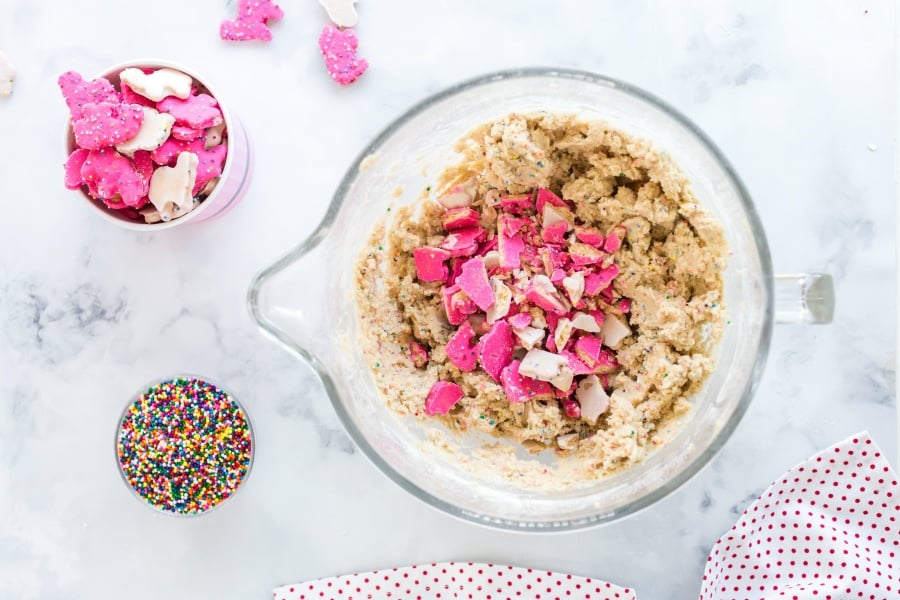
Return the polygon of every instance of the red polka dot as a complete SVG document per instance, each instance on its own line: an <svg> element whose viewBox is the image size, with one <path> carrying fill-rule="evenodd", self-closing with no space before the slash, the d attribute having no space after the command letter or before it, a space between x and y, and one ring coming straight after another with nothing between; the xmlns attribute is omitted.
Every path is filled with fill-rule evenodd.
<svg viewBox="0 0 900 600"><path fill-rule="evenodd" d="M308 584L318 599L362 600L370 598L406 598L420 600L424 598L443 600L447 598L466 598L484 600L511 600L515 598L580 598L584 587L591 585L591 579L544 571L539 577L530 570L509 566L479 565L470 563L465 567L456 568L455 563L433 564L427 569L419 569L415 566L321 580ZM596 593L585 593L586 600L635 600L634 593L603 581L604 588L596 587ZM274 600L306 600L306 595L298 595L295 585L274 590ZM532 590L541 580L540 592Z"/></svg>
<svg viewBox="0 0 900 600"><path fill-rule="evenodd" d="M790 594L772 594L782 598L841 597L881 598L871 590L887 590L900 568L888 546L900 546L900 536L879 537L865 532L879 529L891 533L883 512L856 507L879 506L885 511L900 511L900 505L894 499L898 493L896 480L887 484L888 476L877 480L865 474L872 471L892 472L877 451L861 449L874 445L867 436L857 436L823 452L791 470L747 510L731 531L749 532L722 537L714 546L707 561L702 581L701 600L727 600L747 597L741 590L751 591L755 588L742 582L758 578L789 582ZM827 468L817 479L799 476L804 472L821 473L814 465L823 462L827 453L829 464L841 464L848 468L833 471ZM834 556L838 549L845 556L853 556L855 561L828 562L805 560L800 557L827 555ZM772 510L777 505L808 505L816 510ZM818 530L827 530L834 535L809 535L814 527ZM825 582L832 579L851 583L846 587ZM786 558L773 562L764 559L771 555ZM839 500L826 489L840 489ZM763 535L765 531L785 532L779 536ZM890 560L882 567L880 558L890 555ZM824 585L840 595L826 594ZM819 496L827 496L828 502L816 501ZM854 517L840 519L842 512ZM765 502L766 498L777 498L774 502ZM888 497L890 502L875 502ZM791 486L803 481L808 485ZM771 586L773 591L778 592L778 586ZM879 569L868 566L874 563Z"/></svg>

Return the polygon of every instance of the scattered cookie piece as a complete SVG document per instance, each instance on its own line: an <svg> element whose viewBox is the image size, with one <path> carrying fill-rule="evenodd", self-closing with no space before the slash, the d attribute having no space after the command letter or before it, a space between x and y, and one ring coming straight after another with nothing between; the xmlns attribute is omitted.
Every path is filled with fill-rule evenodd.
<svg viewBox="0 0 900 600"><path fill-rule="evenodd" d="M346 28L354 27L358 21L358 16L355 7L357 0L319 0L319 2L325 9L332 22L339 27Z"/></svg>
<svg viewBox="0 0 900 600"><path fill-rule="evenodd" d="M158 102L169 96L185 99L191 95L192 78L186 74L169 68L162 68L148 74L137 68L126 68L120 74L120 80L134 92L151 100Z"/></svg>
<svg viewBox="0 0 900 600"><path fill-rule="evenodd" d="M172 115L158 112L150 107L143 107L143 121L137 134L130 139L117 145L116 149L124 155L131 156L138 150L154 151L169 138L175 119Z"/></svg>
<svg viewBox="0 0 900 600"><path fill-rule="evenodd" d="M13 82L17 71L9 61L7 56L2 52L0 52L0 96L7 96L11 95L13 87Z"/></svg>
<svg viewBox="0 0 900 600"><path fill-rule="evenodd" d="M223 40L236 41L246 41L255 40L269 42L272 38L272 33L268 26L269 21L280 20L283 16L283 10L271 0L239 0L237 20L224 20L220 26L220 36Z"/></svg>
<svg viewBox="0 0 900 600"><path fill-rule="evenodd" d="M101 78L86 82L78 72L70 71L61 75L58 79L58 84L66 103L69 108L72 121L80 120L84 114L84 106L88 104L108 103L117 104L122 100L119 94L108 80Z"/></svg>
<svg viewBox="0 0 900 600"><path fill-rule="evenodd" d="M331 77L341 85L349 85L358 79L368 68L368 62L363 58L357 57L358 40L356 34L350 29L341 30L330 24L323 29L319 39L319 46L324 58L326 67Z"/></svg>
<svg viewBox="0 0 900 600"><path fill-rule="evenodd" d="M141 129L144 118L143 108L136 105L117 104L105 102L95 104L91 103L83 106L83 114L81 119L74 121L72 127L76 142L79 147L90 150L95 150L120 144L135 137Z"/></svg>
<svg viewBox="0 0 900 600"><path fill-rule="evenodd" d="M192 211L194 201L192 191L195 185L199 160L195 154L188 152L182 152L178 157L175 167L160 167L154 172L150 181L149 192L149 200L157 210L161 219L167 221Z"/></svg>

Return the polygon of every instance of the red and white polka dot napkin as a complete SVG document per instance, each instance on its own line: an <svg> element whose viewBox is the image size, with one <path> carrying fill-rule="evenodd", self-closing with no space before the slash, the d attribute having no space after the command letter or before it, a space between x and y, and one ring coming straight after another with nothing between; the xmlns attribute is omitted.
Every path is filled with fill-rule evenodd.
<svg viewBox="0 0 900 600"><path fill-rule="evenodd" d="M398 568L324 579L274 589L274 600L359 600L363 599L444 600L470 599L485 600L561 599L612 600L636 600L631 590L593 579L530 569L489 564L451 562Z"/></svg>
<svg viewBox="0 0 900 600"><path fill-rule="evenodd" d="M790 470L747 509L734 527L716 543L709 558L702 585L701 600L775 600L842 600L848 598L874 600L900 597L900 489L897 476L867 433L861 433L831 447Z"/></svg>
<svg viewBox="0 0 900 600"><path fill-rule="evenodd" d="M703 578L700 600L827 600L900 598L900 487L897 476L866 432L834 445L790 470L746 510L737 524L713 546ZM274 600L451 599L505 600L540 599L637 600L634 591L589 578L514 567L472 563L439 563L330 578L276 588Z"/></svg>

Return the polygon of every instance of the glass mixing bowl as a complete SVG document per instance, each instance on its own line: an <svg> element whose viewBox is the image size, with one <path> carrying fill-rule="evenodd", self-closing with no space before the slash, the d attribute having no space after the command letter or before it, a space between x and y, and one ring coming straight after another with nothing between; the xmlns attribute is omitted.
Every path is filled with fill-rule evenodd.
<svg viewBox="0 0 900 600"><path fill-rule="evenodd" d="M317 375L349 435L369 459L392 480L429 505L466 520L505 529L552 531L577 529L615 520L656 502L695 474L724 444L745 411L762 374L777 308L784 321L829 322L833 297L830 277L818 275L792 276L777 279L773 276L767 241L748 193L725 158L698 128L662 101L628 84L589 73L555 69L526 69L488 75L456 86L423 101L395 120L360 154L343 179L321 224L310 237L261 273L252 281L248 299L251 313L265 333L307 362ZM355 299L355 264L374 224L391 205L414 201L435 175L458 160L452 144L475 126L510 112L568 112L609 122L613 126L648 139L669 153L692 182L696 196L724 227L732 255L724 276L728 324L717 350L717 367L693 400L693 408L677 435L638 465L608 477L576 487L534 490L510 484L497 474L471 469L478 457L454 458L426 441L430 429L443 426L400 416L386 407L356 343L358 326ZM464 456L485 442L482 438L466 435L457 439ZM555 456L542 456L551 478ZM392 195L398 185L408 192L398 200Z"/></svg>

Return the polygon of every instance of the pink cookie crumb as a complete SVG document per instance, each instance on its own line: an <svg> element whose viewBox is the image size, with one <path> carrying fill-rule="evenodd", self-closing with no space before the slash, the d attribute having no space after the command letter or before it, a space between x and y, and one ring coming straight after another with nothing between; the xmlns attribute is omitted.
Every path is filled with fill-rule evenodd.
<svg viewBox="0 0 900 600"><path fill-rule="evenodd" d="M475 332L468 321L464 321L454 334L450 337L446 345L446 354L451 363L461 371L465 372L474 370L477 365L478 352L472 341L475 337Z"/></svg>
<svg viewBox="0 0 900 600"><path fill-rule="evenodd" d="M421 344L416 341L412 340L408 343L410 354L410 360L414 367L418 369L422 369L426 367L429 361L428 353L422 344Z"/></svg>
<svg viewBox="0 0 900 600"><path fill-rule="evenodd" d="M491 327L488 333L479 340L479 358L482 368L496 381L500 381L501 374L504 368L509 365L513 358L514 342L512 329L506 321L497 321Z"/></svg>
<svg viewBox="0 0 900 600"><path fill-rule="evenodd" d="M443 414L447 414L450 410L464 395L460 386L452 382L438 381L432 387L425 402L425 411L427 415Z"/></svg>

